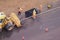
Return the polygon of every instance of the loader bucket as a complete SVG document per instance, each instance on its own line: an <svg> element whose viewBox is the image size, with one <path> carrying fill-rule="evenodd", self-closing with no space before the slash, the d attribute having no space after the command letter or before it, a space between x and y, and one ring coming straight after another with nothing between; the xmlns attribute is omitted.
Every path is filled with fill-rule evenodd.
<svg viewBox="0 0 60 40"><path fill-rule="evenodd" d="M20 20L15 13L11 13L10 18L14 24L18 27L21 27L21 21Z"/></svg>

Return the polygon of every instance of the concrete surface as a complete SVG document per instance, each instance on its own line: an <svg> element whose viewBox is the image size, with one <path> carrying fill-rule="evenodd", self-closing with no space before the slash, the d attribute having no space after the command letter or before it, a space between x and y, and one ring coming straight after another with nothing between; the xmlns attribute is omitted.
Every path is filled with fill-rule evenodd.
<svg viewBox="0 0 60 40"><path fill-rule="evenodd" d="M42 14L36 17L38 18L35 20L31 19L31 18L24 21L23 23L23 27L18 29L18 28L13 29L13 31L9 32L4 31L0 33L0 40L22 40L22 37L24 34L25 40L60 40L60 30L59 32L60 28L60 8L56 8L58 9L45 13L47 14ZM53 8L60 6L60 0L54 0L56 1L50 0L52 1L46 0L34 0L36 1L32 0L16 0L18 1L14 0L0 0L0 11L2 11L6 13L7 13L7 15L11 13L12 12L13 12L17 13L18 11L18 7L21 7L25 10L21 11L23 12L30 9L34 7L39 8L40 2L43 6L43 11L47 11L47 6L46 8L47 5L48 4L46 3L51 4L53 5L52 9ZM47 32L45 32L45 28L48 27L49 31ZM29 4L30 4L30 5L29 6ZM24 15L23 14L23 16L24 16Z"/></svg>
<svg viewBox="0 0 60 40"><path fill-rule="evenodd" d="M6 31L2 32L2 33L0 37L1 40L22 40L22 36L24 36L25 40L60 40L60 30L59 32L60 28L60 8L58 8L52 11L50 11L44 14L42 14L36 17L38 18L35 20L31 19L31 18L24 21L23 26L20 30L20 27L19 29L15 28L13 31L9 32L4 32ZM45 28L48 27L49 31L47 32L45 32Z"/></svg>

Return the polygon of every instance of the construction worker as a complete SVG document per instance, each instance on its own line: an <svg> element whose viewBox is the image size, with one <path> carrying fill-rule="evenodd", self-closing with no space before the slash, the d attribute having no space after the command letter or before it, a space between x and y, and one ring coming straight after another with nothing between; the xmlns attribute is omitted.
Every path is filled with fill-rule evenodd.
<svg viewBox="0 0 60 40"><path fill-rule="evenodd" d="M24 36L23 35L22 40L24 40Z"/></svg>
<svg viewBox="0 0 60 40"><path fill-rule="evenodd" d="M34 20L36 17L36 10L34 8L32 16Z"/></svg>
<svg viewBox="0 0 60 40"><path fill-rule="evenodd" d="M22 8L19 8L18 15L21 15Z"/></svg>
<svg viewBox="0 0 60 40"><path fill-rule="evenodd" d="M48 9L49 9L53 6L50 4L47 5Z"/></svg>
<svg viewBox="0 0 60 40"><path fill-rule="evenodd" d="M40 4L40 11L42 11L42 4Z"/></svg>
<svg viewBox="0 0 60 40"><path fill-rule="evenodd" d="M48 27L46 27L45 30L45 32L48 32Z"/></svg>

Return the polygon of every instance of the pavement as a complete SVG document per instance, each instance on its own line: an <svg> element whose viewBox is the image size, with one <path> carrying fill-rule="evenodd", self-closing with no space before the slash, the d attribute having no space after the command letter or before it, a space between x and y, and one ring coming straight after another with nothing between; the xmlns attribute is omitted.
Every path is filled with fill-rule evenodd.
<svg viewBox="0 0 60 40"><path fill-rule="evenodd" d="M22 40L22 36L24 36L24 38L25 40L60 40L60 31L59 30L60 30L60 8L56 8L56 7L60 7L60 0L58 0L57 2L54 3L52 2L49 3L53 5L52 9L55 8L57 9L51 10L51 11L45 12L45 11L49 10L47 9L47 5L46 4L45 5L43 5L43 11L41 11L46 13L41 14L37 16L37 18L34 20L32 18L30 18L23 21L23 27L22 28L15 28L12 31L8 32L7 31L4 31L0 33L0 40ZM17 12L17 8L20 7L24 8L24 11L27 10L33 7L36 7L39 8L39 5L40 5L40 1L38 2L38 1L35 1L34 4L32 4L33 2L31 3L31 1L28 1L26 0L29 3L26 3L24 0L23 1L21 1L21 4L19 0L18 1L14 1L14 3L16 3L16 4L13 4L13 1L8 2L7 0L6 1L3 0L3 1L1 0L1 7L0 7L0 11L3 11L8 14L12 12ZM25 17L24 14L21 15L22 18L21 19L24 19ZM48 28L48 32L45 32L45 28L47 27ZM5 2L6 2L6 5L5 5ZM27 6L27 9L26 6ZM22 3L24 3L22 4ZM17 4L19 4L17 5ZM39 4L37 5L37 4ZM20 5L22 5L20 6ZM17 2L17 3L16 2ZM31 4L30 3L31 3ZM29 5L30 4L30 5ZM31 5L32 4L32 5Z"/></svg>
<svg viewBox="0 0 60 40"><path fill-rule="evenodd" d="M27 19L23 21L23 27L22 28L18 28L12 29L14 30L10 32L2 31L4 32L0 33L1 37L0 35L0 40L22 40L23 35L24 37L24 39L27 40L60 40L60 7L55 9L54 10L41 14L40 13L34 21L32 18ZM48 28L48 32L45 32L45 28L47 27Z"/></svg>

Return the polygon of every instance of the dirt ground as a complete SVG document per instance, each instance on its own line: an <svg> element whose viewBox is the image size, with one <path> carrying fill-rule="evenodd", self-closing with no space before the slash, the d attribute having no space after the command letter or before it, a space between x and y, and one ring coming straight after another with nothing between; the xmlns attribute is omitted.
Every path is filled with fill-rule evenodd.
<svg viewBox="0 0 60 40"><path fill-rule="evenodd" d="M0 0L0 11L2 11L8 14L12 13L13 12L17 13L18 12L18 8L22 8L23 9L22 12L23 12L30 9L35 7L38 8L40 7L40 4L45 5L48 3L50 3L58 1L59 0Z"/></svg>

